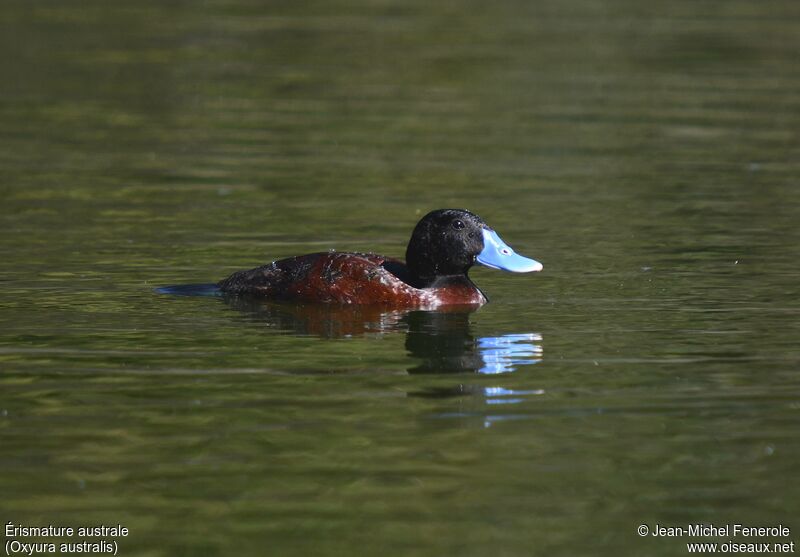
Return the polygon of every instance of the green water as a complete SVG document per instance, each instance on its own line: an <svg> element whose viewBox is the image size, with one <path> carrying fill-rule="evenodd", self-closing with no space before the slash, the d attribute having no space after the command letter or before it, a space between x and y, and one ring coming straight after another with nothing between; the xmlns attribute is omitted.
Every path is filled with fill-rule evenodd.
<svg viewBox="0 0 800 557"><path fill-rule="evenodd" d="M38 2L6 0L0 8L0 460L0 521L24 525L124 525L131 533L119 541L119 555L685 555L687 539L638 537L638 525L787 525L792 535L768 541L799 541L800 395L800 66L797 60L800 14L796 1L550 2L178 2ZM383 313L302 308L158 295L156 286L216 281L234 271L290 255L334 248L400 255L420 214L439 207L466 207L484 217L518 252L544 262L542 274L517 276L479 268L470 273L492 302L475 313Z"/></svg>

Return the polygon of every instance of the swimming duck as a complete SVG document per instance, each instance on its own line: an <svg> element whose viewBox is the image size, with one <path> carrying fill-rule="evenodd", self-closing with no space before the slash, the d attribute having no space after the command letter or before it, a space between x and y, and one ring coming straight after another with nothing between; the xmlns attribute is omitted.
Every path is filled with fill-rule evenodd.
<svg viewBox="0 0 800 557"><path fill-rule="evenodd" d="M256 296L276 300L348 304L373 304L409 308L431 308L456 305L482 305L489 300L468 276L468 271L475 264L513 272L536 272L542 269L542 263L517 254L478 216L466 210L456 209L438 209L425 215L414 229L406 251L405 262L373 253L320 252L283 259L254 269L237 272L216 284L224 294Z"/></svg>

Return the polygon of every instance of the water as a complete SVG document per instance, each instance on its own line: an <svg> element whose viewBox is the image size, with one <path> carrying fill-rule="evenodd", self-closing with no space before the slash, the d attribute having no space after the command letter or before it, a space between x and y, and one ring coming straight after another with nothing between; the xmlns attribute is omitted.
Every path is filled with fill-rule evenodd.
<svg viewBox="0 0 800 557"><path fill-rule="evenodd" d="M0 515L20 525L124 525L131 535L118 539L120 555L380 555L684 554L686 540L638 537L637 526L711 524L788 525L797 541L800 398L800 271L800 247L798 10L794 2L584 2L433 5L426 3L258 3L241 0L186 4L157 2L5 3L0 10L3 82L0 86L1 265L0 270ZM544 273L518 276L477 268L470 274L492 302L475 313L391 312L236 303L217 297L167 296L154 289L169 284L208 283L272 259L332 248L400 255L419 216L438 207L467 207L483 217L520 253L544 262Z"/></svg>

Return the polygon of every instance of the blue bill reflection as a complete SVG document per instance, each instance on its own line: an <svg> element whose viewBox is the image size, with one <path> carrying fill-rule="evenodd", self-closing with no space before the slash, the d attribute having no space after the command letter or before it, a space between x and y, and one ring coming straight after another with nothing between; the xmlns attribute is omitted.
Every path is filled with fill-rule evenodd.
<svg viewBox="0 0 800 557"><path fill-rule="evenodd" d="M477 372L483 374L500 374L514 372L518 366L536 364L542 360L543 349L540 343L542 339L541 335L534 333L521 333L519 334L508 334L497 337L480 337L477 342L477 347L484 364Z"/></svg>

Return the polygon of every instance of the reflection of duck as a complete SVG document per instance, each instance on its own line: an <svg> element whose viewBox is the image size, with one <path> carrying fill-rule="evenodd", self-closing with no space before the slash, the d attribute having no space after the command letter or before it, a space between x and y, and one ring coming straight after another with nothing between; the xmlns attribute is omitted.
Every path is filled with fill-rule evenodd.
<svg viewBox="0 0 800 557"><path fill-rule="evenodd" d="M517 366L536 363L541 360L542 352L541 345L533 343L541 341L541 336L535 333L501 335L497 337L479 337L476 341L470 331L469 312L413 312L408 315L409 326L406 339L406 347L411 355L422 359L421 363L410 371L418 373L465 372L475 372L485 374L495 374L513 372Z"/></svg>
<svg viewBox="0 0 800 557"><path fill-rule="evenodd" d="M406 337L405 345L410 355L421 360L419 364L408 371L412 373L432 373L476 371L482 367L481 355L475 351L476 344L470 329L469 318L471 311L449 312L416 311L408 314L406 320L409 326Z"/></svg>
<svg viewBox="0 0 800 557"><path fill-rule="evenodd" d="M475 310L475 306L449 306L436 311L412 310L388 310L384 307L371 305L335 305L317 304L303 305L271 302L250 298L224 296L225 303L255 319L265 322L278 331L301 336L311 335L326 338L341 338L398 332L406 333L405 346L409 353L418 363L408 370L412 373L451 373L455 372L504 373L513 371L519 366L538 362L541 358L540 336L532 333L475 338L471 331L470 316Z"/></svg>
<svg viewBox="0 0 800 557"><path fill-rule="evenodd" d="M401 311L392 311L382 306L370 305L306 304L297 304L273 302L251 297L226 296L222 297L228 305L261 322L267 323L271 328L297 336L315 336L323 338L341 338L362 336L372 334L406 330L407 326L403 322L403 318L407 312Z"/></svg>
<svg viewBox="0 0 800 557"><path fill-rule="evenodd" d="M474 263L514 272L541 271L542 264L516 254L481 218L465 210L446 209L430 212L416 225L406 251L406 262L374 254L331 252L316 253L281 260L250 270L237 272L218 283L220 290L229 294L255 296L272 300L350 304L379 304L401 308L430 308L451 305L482 305L488 300L466 275Z"/></svg>

